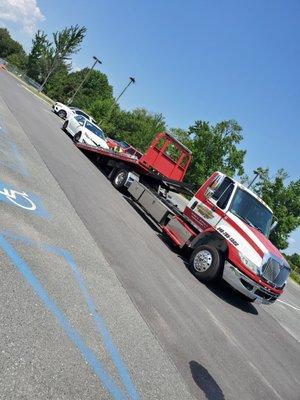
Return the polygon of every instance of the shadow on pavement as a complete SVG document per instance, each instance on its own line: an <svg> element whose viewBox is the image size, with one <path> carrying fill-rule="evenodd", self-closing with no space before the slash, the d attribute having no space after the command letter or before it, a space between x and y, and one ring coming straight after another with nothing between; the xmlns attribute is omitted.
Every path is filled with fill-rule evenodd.
<svg viewBox="0 0 300 400"><path fill-rule="evenodd" d="M209 373L206 368L205 368L196 361L190 361L189 364L191 373L194 381L201 390L205 395L208 400L225 400L224 394L223 394L222 390L215 380Z"/></svg>
<svg viewBox="0 0 300 400"><path fill-rule="evenodd" d="M224 281L220 280L222 281L210 283L206 283L206 287L210 290L221 299L226 302L235 307L249 314L258 315L258 312L255 306L243 298L241 294L235 291Z"/></svg>
<svg viewBox="0 0 300 400"><path fill-rule="evenodd" d="M258 312L255 306L245 299L243 295L231 288L226 282L221 279L217 281L213 282L203 283L198 278L199 284L203 284L211 291L222 300L235 307L249 314L258 315ZM178 256L184 263L187 269L190 270L189 265L186 259L180 255Z"/></svg>
<svg viewBox="0 0 300 400"><path fill-rule="evenodd" d="M152 219L152 218L147 215L139 206L136 202L129 197L125 195L123 195L123 197L132 207L140 216L152 229L158 233L160 233L160 229Z"/></svg>

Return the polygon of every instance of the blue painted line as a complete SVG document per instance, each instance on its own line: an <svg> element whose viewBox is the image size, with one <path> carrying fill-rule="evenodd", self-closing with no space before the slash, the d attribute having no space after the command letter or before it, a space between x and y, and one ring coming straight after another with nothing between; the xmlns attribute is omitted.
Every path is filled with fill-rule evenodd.
<svg viewBox="0 0 300 400"><path fill-rule="evenodd" d="M0 160L0 164L1 164L10 169L22 175L23 176L28 176L28 172L22 157L19 152L17 147L15 143L10 140L7 139L4 135L0 142L0 148L2 147L6 157L10 159L8 160Z"/></svg>
<svg viewBox="0 0 300 400"><path fill-rule="evenodd" d="M15 143L11 142L11 148L16 160L17 160L18 168L20 172L23 176L28 176L28 172L22 156L20 154L17 146Z"/></svg>
<svg viewBox="0 0 300 400"><path fill-rule="evenodd" d="M30 192L19 191L14 187L0 180L0 201L4 202L12 206L19 207L25 211L32 213L48 220L51 216L45 207L41 198L38 196Z"/></svg>
<svg viewBox="0 0 300 400"><path fill-rule="evenodd" d="M114 363L118 371L120 377L124 385L132 400L138 400L139 396L133 384L129 374L125 366L115 345L112 340L104 322L103 318L97 313L95 305L93 300L89 294L82 277L71 255L67 251L63 250L64 256L70 266L78 284L84 296L90 312L94 320L98 331L102 336L104 344Z"/></svg>
<svg viewBox="0 0 300 400"><path fill-rule="evenodd" d="M15 250L7 241L4 237L0 235L0 246L18 269L26 280L31 286L35 292L42 301L47 309L49 309L56 318L58 322L69 338L80 351L98 377L102 382L104 386L116 400L124 400L126 398L111 378L105 371L101 363L97 358L93 351L86 345L84 341L78 333L73 327L62 311L58 307L33 273L28 265L19 255Z"/></svg>
<svg viewBox="0 0 300 400"><path fill-rule="evenodd" d="M89 311L92 315L98 331L102 337L104 345L111 357L122 381L129 395L131 400L138 400L139 396L135 387L130 377L130 375L115 345L112 340L108 330L102 317L97 313L95 304L87 289L82 276L71 254L66 250L45 244L36 243L25 237L13 234L9 231L3 232L3 237L11 238L12 239L37 248L41 248L47 251L63 257L71 269L88 306Z"/></svg>

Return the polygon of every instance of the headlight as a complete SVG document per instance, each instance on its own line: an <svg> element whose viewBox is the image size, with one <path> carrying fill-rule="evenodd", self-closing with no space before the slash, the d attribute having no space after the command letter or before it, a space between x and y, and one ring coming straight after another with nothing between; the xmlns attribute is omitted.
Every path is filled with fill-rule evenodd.
<svg viewBox="0 0 300 400"><path fill-rule="evenodd" d="M243 254L244 253L239 252L239 256L240 256L242 262L251 270L256 274L258 273L258 268L256 264L254 263Z"/></svg>

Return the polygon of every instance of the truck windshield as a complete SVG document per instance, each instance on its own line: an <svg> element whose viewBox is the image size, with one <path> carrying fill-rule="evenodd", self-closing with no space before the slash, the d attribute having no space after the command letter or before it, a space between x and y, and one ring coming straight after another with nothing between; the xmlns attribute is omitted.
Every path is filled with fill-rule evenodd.
<svg viewBox="0 0 300 400"><path fill-rule="evenodd" d="M261 231L264 235L268 237L273 216L272 212L268 209L253 196L249 193L241 188L237 188L237 190L232 201L229 211L230 211L249 225Z"/></svg>

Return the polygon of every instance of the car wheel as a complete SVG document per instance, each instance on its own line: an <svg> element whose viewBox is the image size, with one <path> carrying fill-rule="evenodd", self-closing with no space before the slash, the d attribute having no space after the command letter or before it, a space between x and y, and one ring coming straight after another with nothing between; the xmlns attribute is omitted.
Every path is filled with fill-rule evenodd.
<svg viewBox="0 0 300 400"><path fill-rule="evenodd" d="M124 185L126 181L128 174L128 173L125 169L121 169L117 171L113 177L112 182L113 186L119 190L120 190L124 189Z"/></svg>
<svg viewBox="0 0 300 400"><path fill-rule="evenodd" d="M62 109L58 111L58 115L60 118L65 119L67 116L67 114L65 110Z"/></svg>
<svg viewBox="0 0 300 400"><path fill-rule="evenodd" d="M78 143L80 141L81 133L82 132L79 132L75 134L73 138L73 142L76 143Z"/></svg>
<svg viewBox="0 0 300 400"><path fill-rule="evenodd" d="M68 125L68 121L65 121L62 127L62 128L65 132Z"/></svg>
<svg viewBox="0 0 300 400"><path fill-rule="evenodd" d="M189 263L191 271L196 277L205 282L209 282L217 279L220 277L222 268L223 262L222 258L219 252L215 247L208 245L201 245L195 249L191 255Z"/></svg>

